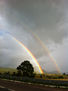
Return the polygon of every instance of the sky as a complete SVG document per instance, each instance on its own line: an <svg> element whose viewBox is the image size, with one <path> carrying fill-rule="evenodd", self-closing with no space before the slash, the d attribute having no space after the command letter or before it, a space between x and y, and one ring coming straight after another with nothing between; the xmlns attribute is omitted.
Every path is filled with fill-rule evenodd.
<svg viewBox="0 0 68 91"><path fill-rule="evenodd" d="M21 48L19 44L15 43L17 42L13 40L12 37L13 36L18 40L21 42L31 51L38 61L42 68L48 72L56 71L57 70L54 63L50 57L48 56L51 55L53 57L61 72L68 72L68 36L68 0L0 0L0 66L7 67L15 67L20 63L17 63L22 61L20 60L24 60L27 59L31 61L34 65L35 67L35 65L32 60L30 56L27 52L25 52L24 48ZM48 47L49 54L45 48L41 45L44 45L47 49ZM40 42L41 40L41 44Z"/></svg>

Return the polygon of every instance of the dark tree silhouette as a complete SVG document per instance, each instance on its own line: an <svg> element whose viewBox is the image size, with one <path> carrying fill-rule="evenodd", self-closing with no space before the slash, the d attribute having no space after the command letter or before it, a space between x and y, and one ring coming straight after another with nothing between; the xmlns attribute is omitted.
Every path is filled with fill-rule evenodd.
<svg viewBox="0 0 68 91"><path fill-rule="evenodd" d="M17 67L17 70L22 72L23 74L23 76L33 77L34 75L34 69L31 63L27 60L23 62Z"/></svg>

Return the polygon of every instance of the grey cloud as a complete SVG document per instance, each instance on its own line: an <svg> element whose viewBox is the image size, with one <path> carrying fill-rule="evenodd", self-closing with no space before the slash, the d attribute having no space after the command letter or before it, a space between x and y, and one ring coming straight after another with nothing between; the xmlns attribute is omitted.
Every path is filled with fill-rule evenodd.
<svg viewBox="0 0 68 91"><path fill-rule="evenodd" d="M41 1L41 0L40 1L30 0L26 1L28 0L23 1L25 0L20 1L22 0L7 0L7 2L2 11L4 12L5 10L5 14L4 14L6 19L10 26L9 30L12 27L23 27L23 29L24 30L17 30L17 32L25 30L28 33L27 31L29 30L30 27L31 29L31 30L37 34L40 38L41 40L45 42L45 43L51 39L52 40L55 42L59 42L63 40L63 39L66 35L67 33L67 29L62 29L62 33L60 30L60 27L64 25L62 24L60 25L61 22L65 23L64 19L65 20L64 16L65 17L67 15L64 15L68 13L64 12L67 10L67 6L66 8L68 2L67 0L63 1L65 0L45 0ZM28 27L26 28L28 29L24 29L26 26L29 26L29 28ZM13 28L11 31L13 31L13 34L14 32ZM5 9L6 7L6 11Z"/></svg>
<svg viewBox="0 0 68 91"><path fill-rule="evenodd" d="M15 0L10 1L10 0L8 2L8 6L10 6L9 10L7 12L6 16L9 21L14 27L16 25L21 26L25 26L23 25L29 26L32 30L32 31L36 33L40 38L41 39L46 43L47 42L45 41L50 39L54 41L54 42L58 42L62 41L65 36L66 36L67 32L67 31L65 28L66 32L65 32L63 28L61 33L60 29L59 24L61 21L65 23L64 21L65 17L64 19L66 12L64 11L68 8L66 7L68 2L67 0L63 1L65 0L45 0L41 1L41 0L40 1L36 0L38 1L32 0L27 0L29 1L25 0L26 1L22 0L23 1L19 0L19 1L17 0L13 1Z"/></svg>
<svg viewBox="0 0 68 91"><path fill-rule="evenodd" d="M0 3L0 17L2 17L2 19L0 21L2 21L1 26L2 24L5 30L6 28L5 32L6 31L10 32L11 35L15 37L19 40L32 52L42 65L43 67L43 63L47 63L44 61L43 61L44 59L48 62L46 58L44 57L43 59L43 56L47 56L47 52L44 52L44 50L36 38L32 35L31 31L37 35L38 35L40 39L44 42L45 46L46 44L48 48L49 46L52 54L55 50L56 54L54 53L54 56L59 54L59 55L61 56L58 58L56 57L57 61L58 59L57 63L59 64L61 63L60 59L63 57L60 54L63 54L64 53L65 45L63 50L62 44L63 45L64 45L63 40L67 38L68 36L68 0L4 0L6 1L1 0ZM63 61L68 59L66 58L65 60L65 56L63 60ZM56 46L61 46L60 49ZM51 63L47 64L48 65L52 65ZM11 42L9 45L10 46L11 46ZM58 53L56 50L58 50L59 49ZM12 45L15 46L17 45ZM52 66L51 68L53 69ZM8 44L7 47L8 48ZM61 48L62 46L62 50ZM67 69L66 67L65 69Z"/></svg>

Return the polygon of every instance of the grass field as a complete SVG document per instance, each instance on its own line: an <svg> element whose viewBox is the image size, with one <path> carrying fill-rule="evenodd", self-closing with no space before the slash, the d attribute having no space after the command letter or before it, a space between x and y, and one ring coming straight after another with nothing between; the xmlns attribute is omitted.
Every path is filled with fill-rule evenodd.
<svg viewBox="0 0 68 91"><path fill-rule="evenodd" d="M48 80L63 80L68 81L68 75L58 74L48 74L42 75L40 78L40 74L36 74L35 77L35 78L39 78L40 79L41 78L45 80L47 79Z"/></svg>
<svg viewBox="0 0 68 91"><path fill-rule="evenodd" d="M9 73L17 72L17 70L12 68L0 68L0 73L11 72Z"/></svg>
<svg viewBox="0 0 68 91"><path fill-rule="evenodd" d="M45 79L49 80L47 79L56 80L63 80L68 81L68 75L58 74L47 74L47 73L41 77L40 78L40 74L36 74L35 72L35 78L40 79L42 79L47 80ZM13 72L17 73L17 70L12 68L0 68L0 73L10 72L11 75Z"/></svg>

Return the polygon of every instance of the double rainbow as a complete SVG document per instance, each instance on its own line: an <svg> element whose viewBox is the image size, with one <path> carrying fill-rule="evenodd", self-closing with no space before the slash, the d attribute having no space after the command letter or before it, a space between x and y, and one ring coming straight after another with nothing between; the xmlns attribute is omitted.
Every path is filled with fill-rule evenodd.
<svg viewBox="0 0 68 91"><path fill-rule="evenodd" d="M38 68L40 73L43 74L44 74L44 73L40 65L35 57L27 47L21 42L11 35L10 33L6 32L8 34L17 42L20 46L24 48L24 49L31 57L35 63ZM56 68L59 74L60 73L61 73L59 68L56 62L56 61L50 53L50 52L43 42L40 40L40 38L33 33L32 34L40 44L44 49L47 53L52 62L54 63Z"/></svg>

